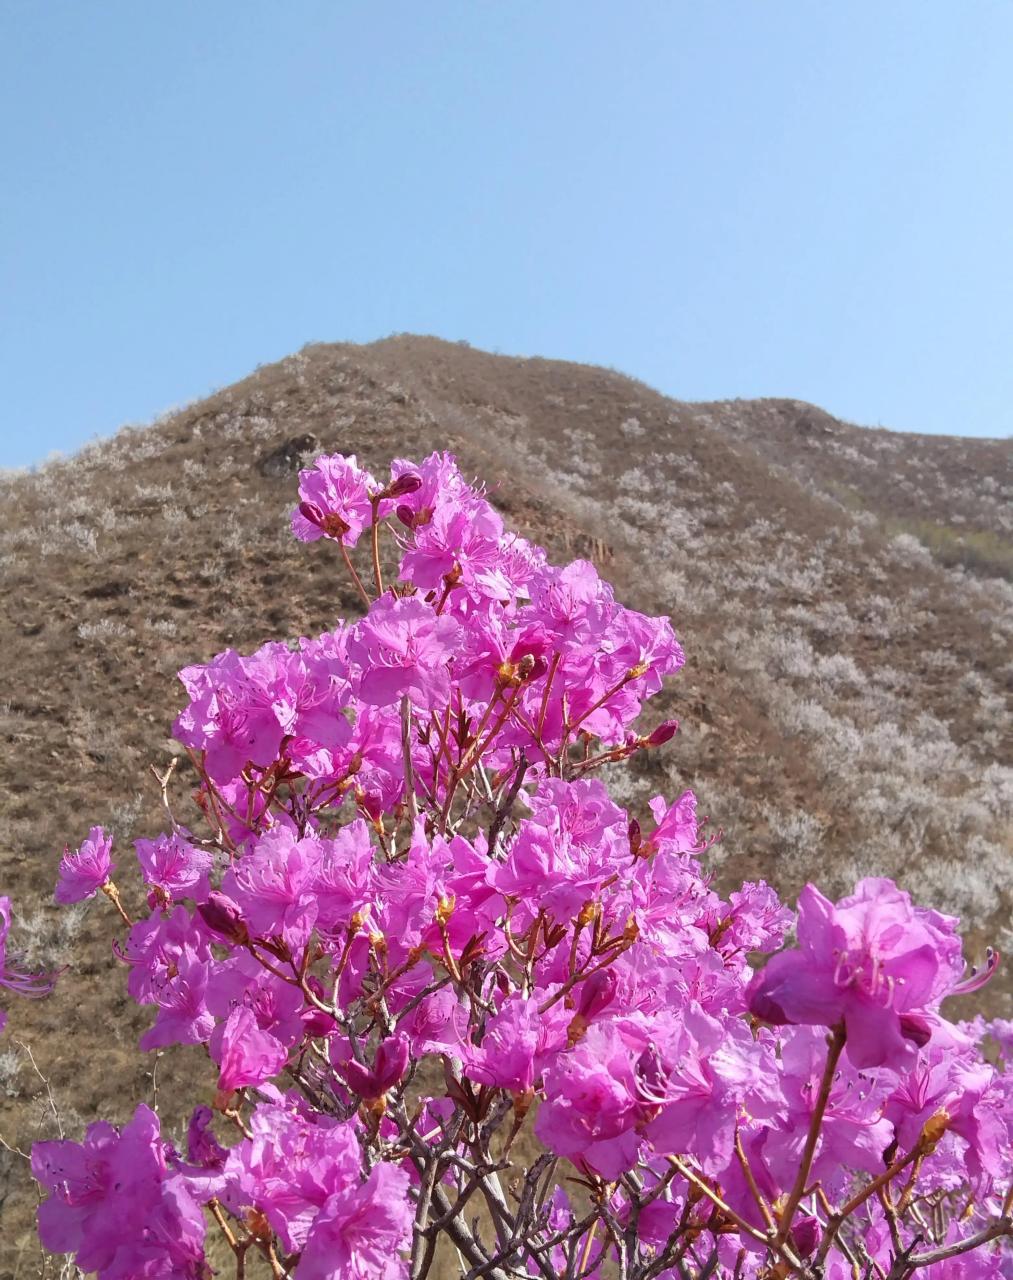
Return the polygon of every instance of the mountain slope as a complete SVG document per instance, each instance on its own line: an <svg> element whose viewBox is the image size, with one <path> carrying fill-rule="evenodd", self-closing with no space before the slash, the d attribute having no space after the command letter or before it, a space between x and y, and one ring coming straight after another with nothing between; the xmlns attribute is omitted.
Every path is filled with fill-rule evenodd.
<svg viewBox="0 0 1013 1280"><path fill-rule="evenodd" d="M296 545L287 531L298 463L324 451L351 451L380 471L390 458L448 448L489 484L508 520L561 558L592 557L636 608L672 614L688 665L650 712L679 716L683 731L621 784L633 798L692 785L725 838L714 857L722 881L762 874L788 895L811 877L836 894L867 873L893 874L920 899L966 916L978 945L1008 919L1013 893L1007 860L1012 807L1009 696L1013 595L1009 582L1013 444L910 436L852 427L797 401L682 404L607 369L494 356L433 339L402 336L367 346L315 345L145 429L130 429L32 473L6 477L0 491L0 568L7 607L0 618L0 814L5 838L0 885L30 917L21 937L41 963L74 963L51 1001L15 1009L11 1026L33 1045L67 1116L122 1115L128 1099L151 1095L150 1066L135 1053L137 1017L126 1010L119 973L108 974L108 920L100 906L68 915L48 905L60 852L101 821L125 840L160 829L158 789L146 769L177 751L167 734L180 699L175 670L223 649L324 630L357 607L329 548ZM8 1141L31 1142L39 1084L23 1066L11 1075ZM30 1205L13 1160L6 1159L13 1213ZM172 1071L159 1084L168 1115L174 1102ZM106 1031L127 1012L126 1031Z"/></svg>

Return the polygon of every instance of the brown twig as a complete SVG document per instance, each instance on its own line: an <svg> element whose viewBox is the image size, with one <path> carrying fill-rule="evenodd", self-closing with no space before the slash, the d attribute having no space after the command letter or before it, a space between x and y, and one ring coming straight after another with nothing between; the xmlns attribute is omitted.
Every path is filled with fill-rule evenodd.
<svg viewBox="0 0 1013 1280"><path fill-rule="evenodd" d="M781 1242L788 1236L797 1207L805 1191L812 1168L812 1164L821 1133L823 1117L825 1113L841 1053L844 1047L846 1033L843 1025L833 1029L829 1041L827 1059L814 1107L797 1177L782 1212L777 1238Z"/></svg>

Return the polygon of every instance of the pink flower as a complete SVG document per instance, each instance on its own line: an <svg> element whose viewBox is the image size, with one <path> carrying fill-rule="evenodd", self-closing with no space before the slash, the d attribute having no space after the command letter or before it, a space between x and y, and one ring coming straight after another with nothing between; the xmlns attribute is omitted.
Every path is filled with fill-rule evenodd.
<svg viewBox="0 0 1013 1280"><path fill-rule="evenodd" d="M265 767L276 759L284 733L275 710L278 698L265 662L243 658L231 649L216 656L210 665L186 667L178 675L192 701L174 722L173 732L178 741L195 750L207 752L205 762L209 775L217 782L226 782L238 776L248 762ZM275 661L285 662L285 656L274 653Z"/></svg>
<svg viewBox="0 0 1013 1280"><path fill-rule="evenodd" d="M502 570L503 521L488 502L478 496L459 506L442 503L427 522L415 530L415 545L401 558L402 577L422 590L441 590L448 577L466 594L476 599L509 600L514 594L514 588Z"/></svg>
<svg viewBox="0 0 1013 1280"><path fill-rule="evenodd" d="M249 1007L237 1007L212 1038L211 1047L212 1055L220 1064L218 1087L220 1093L226 1095L242 1087L261 1084L280 1072L287 1059L287 1050L276 1037L260 1029L256 1016Z"/></svg>
<svg viewBox="0 0 1013 1280"><path fill-rule="evenodd" d="M83 1143L60 1141L35 1143L31 1159L33 1177L51 1193L38 1212L39 1234L45 1248L58 1253L75 1253L78 1267L85 1272L97 1272L101 1280L124 1280L128 1277L156 1276L195 1280L205 1275L203 1243L206 1228L201 1209L188 1190L185 1179L167 1167L168 1146L161 1140L158 1117L142 1104L121 1133L104 1121L90 1125Z"/></svg>
<svg viewBox="0 0 1013 1280"><path fill-rule="evenodd" d="M546 565L532 583L532 600L545 623L563 639L569 642L589 641L596 630L601 630L601 625L614 601L612 590L600 577L591 561L577 560L562 568Z"/></svg>
<svg viewBox="0 0 1013 1280"><path fill-rule="evenodd" d="M386 595L373 604L367 617L360 622L349 642L349 654L361 667L358 695L365 703L381 707L397 703L407 693L415 707L430 710L445 707L450 695L450 663L459 648L460 624L456 619L435 614L435 610L416 597L396 598Z"/></svg>
<svg viewBox="0 0 1013 1280"><path fill-rule="evenodd" d="M551 1036L546 1020L538 1011L538 999L518 997L506 1001L500 1011L487 1024L480 1046L467 1048L464 1053L465 1075L481 1084L502 1088L518 1094L528 1093L540 1076L542 1067L553 1051L563 1047L562 1035Z"/></svg>
<svg viewBox="0 0 1013 1280"><path fill-rule="evenodd" d="M320 844L312 835L297 841L289 829L278 826L263 836L254 848L237 861L223 879L223 891L236 902L251 933L257 936L282 936L291 947L301 947L308 939L317 915L317 905L314 886L320 855Z"/></svg>
<svg viewBox="0 0 1013 1280"><path fill-rule="evenodd" d="M54 896L57 903L70 904L92 898L109 878L114 868L110 860L112 838L106 836L102 828L98 826L91 828L88 837L76 852L66 851L59 868L59 879Z"/></svg>
<svg viewBox="0 0 1013 1280"><path fill-rule="evenodd" d="M545 1100L536 1119L536 1134L551 1152L567 1157L579 1167L586 1165L611 1181L636 1164L642 1144L639 1127L651 1114L641 1098L641 1084L635 1065L650 1043L644 1027L631 1019L592 1025L583 1039L572 1052L560 1054L545 1075Z"/></svg>
<svg viewBox="0 0 1013 1280"><path fill-rule="evenodd" d="M528 799L534 816L522 822L505 863L490 868L490 881L501 893L520 898L529 912L531 902L553 914L560 921L576 917L584 903L595 898L602 883L630 858L628 815L612 802L603 784L596 779L573 781L543 779L535 796Z"/></svg>
<svg viewBox="0 0 1013 1280"><path fill-rule="evenodd" d="M363 912L372 893L375 876L374 852L365 820L357 819L338 831L333 839L321 841L321 857L313 890L317 903L317 928L341 935L355 914Z"/></svg>
<svg viewBox="0 0 1013 1280"><path fill-rule="evenodd" d="M206 930L201 915L192 916L185 906L176 905L170 913L158 911L134 924L123 947L115 948L118 958L131 967L128 983L128 992L140 1004L157 1002L159 993L178 967L183 957L189 952L204 962L211 959L209 944L212 935Z"/></svg>
<svg viewBox="0 0 1013 1280"><path fill-rule="evenodd" d="M410 1242L415 1207L409 1197L409 1177L405 1171L385 1163L375 1166L365 1184L332 1194L315 1218L299 1263L299 1280L400 1280L408 1274L407 1264L397 1256Z"/></svg>
<svg viewBox="0 0 1013 1280"><path fill-rule="evenodd" d="M793 914L790 909L783 906L776 894L764 881L744 883L741 889L730 892L727 906L723 907L711 930L714 943L723 956L730 959L752 951L772 952L783 945L786 934L793 922Z"/></svg>
<svg viewBox="0 0 1013 1280"><path fill-rule="evenodd" d="M779 953L753 979L746 994L752 1013L770 1023L845 1026L849 1059L858 1067L903 1066L912 1059L916 1045L925 1043L932 1031L923 1011L938 1003L955 984L960 965L960 947L951 918L913 907L909 897L890 880L870 878L858 883L855 893L834 905L810 883L799 896L798 949Z"/></svg>
<svg viewBox="0 0 1013 1280"><path fill-rule="evenodd" d="M172 976L166 973L156 987L154 994L159 1013L154 1026L145 1033L140 1042L141 1049L145 1051L175 1043L202 1043L208 1040L215 1028L215 1019L208 1009L205 1000L210 965L186 947L182 955L172 968Z"/></svg>
<svg viewBox="0 0 1013 1280"><path fill-rule="evenodd" d="M357 464L355 456L332 455L319 458L312 469L301 471L299 487L300 504L292 516L292 530L298 539L309 542L327 537L353 547L372 517L370 493L378 488L375 479Z"/></svg>
<svg viewBox="0 0 1013 1280"><path fill-rule="evenodd" d="M951 1049L931 1046L927 1049L914 1069L901 1080L887 1102L885 1112L903 1149L910 1149L918 1138L924 1125L933 1116L945 1111L948 1118L946 1142L952 1142L954 1135L964 1146L961 1162L974 1178L992 1177L1001 1183L1008 1167L1006 1163L1010 1155L1007 1122L1003 1114L1002 1080L991 1066L981 1061L964 1061Z"/></svg>
<svg viewBox="0 0 1013 1280"><path fill-rule="evenodd" d="M419 465L411 461L399 458L393 460L391 466L392 486L406 476L415 477L419 482L418 486L399 498L398 515L402 522L411 525L410 517L421 517L422 523L428 522L437 507L444 503L455 504L466 500L476 492L464 479L458 467L454 455L447 453L433 453Z"/></svg>
<svg viewBox="0 0 1013 1280"><path fill-rule="evenodd" d="M845 1057L838 1065L827 1102L812 1174L830 1191L847 1186L856 1169L875 1174L883 1168L883 1154L894 1136L893 1125L882 1115L891 1077L886 1073L862 1073ZM779 1042L780 1096L781 1119L764 1132L761 1156L776 1180L780 1190L790 1187L797 1170L827 1058L826 1032L820 1028L785 1028Z"/></svg>
<svg viewBox="0 0 1013 1280"><path fill-rule="evenodd" d="M352 1124L310 1111L302 1100L291 1094L276 1104L258 1104L248 1123L253 1136L228 1149L226 1175L231 1187L228 1201L237 1207L262 1209L289 1252L302 1250L314 1219L331 1197L359 1186L362 1152Z"/></svg>
<svg viewBox="0 0 1013 1280"><path fill-rule="evenodd" d="M285 1046L295 1045L302 1037L304 1026L304 999L300 989L266 968L249 951L235 953L215 966L207 984L206 1007L214 1017L227 1020L237 1007L246 1007L253 1012L260 1030L267 1032Z"/></svg>
<svg viewBox="0 0 1013 1280"><path fill-rule="evenodd" d="M650 807L656 823L655 829L644 843L667 853L702 853L707 847L706 840L701 840L696 812L697 799L693 791L687 789L670 807L660 795L650 800Z"/></svg>
<svg viewBox="0 0 1013 1280"><path fill-rule="evenodd" d="M188 843L179 832L164 834L154 841L142 839L135 841L135 847L144 878L147 883L161 889L171 898L189 897L198 900L206 899L208 892L208 875L213 865L213 855Z"/></svg>
<svg viewBox="0 0 1013 1280"><path fill-rule="evenodd" d="M637 1062L640 1099L658 1109L643 1131L659 1154L692 1151L704 1172L715 1176L726 1166L732 1154L736 1116L743 1106L753 1117L768 1118L775 1114L777 1095L772 1052L753 1038L742 1021L713 1018L689 1005L680 1017L663 1014L652 1031L653 1040Z"/></svg>

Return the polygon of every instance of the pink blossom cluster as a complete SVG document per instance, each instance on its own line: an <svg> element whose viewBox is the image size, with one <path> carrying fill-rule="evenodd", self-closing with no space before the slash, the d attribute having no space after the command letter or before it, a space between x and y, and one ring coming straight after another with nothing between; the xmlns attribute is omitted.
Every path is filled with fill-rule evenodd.
<svg viewBox="0 0 1013 1280"><path fill-rule="evenodd" d="M198 807L184 826L163 780L172 829L135 845L145 909L131 916L111 879L110 843L100 828L62 863L58 899L76 901L103 889L129 927L116 945L133 999L153 1012L141 1049L203 1045L214 1104L194 1109L185 1150L176 1150L146 1106L121 1130L93 1124L83 1142L37 1143L32 1167L47 1196L39 1213L42 1243L104 1279L209 1276L208 1231L220 1235L243 1276L248 1255L260 1255L275 1277L332 1280L433 1276L444 1238L469 1279L696 1280L1013 1277L1013 1034L1008 1023L949 1022L941 1002L979 987L998 961L967 977L956 919L917 907L891 880L867 879L836 904L809 885L792 913L762 881L721 896L706 869L707 839L692 792L653 800L643 823L612 800L596 769L663 746L677 726L635 729L643 705L684 662L670 623L623 607L589 561L554 568L543 551L513 533L447 454L398 462L381 482L348 457L325 457L301 476L295 536L333 542L362 596L366 615L298 645L270 642L248 658L231 651L180 673L188 700L173 729L186 750Z"/></svg>

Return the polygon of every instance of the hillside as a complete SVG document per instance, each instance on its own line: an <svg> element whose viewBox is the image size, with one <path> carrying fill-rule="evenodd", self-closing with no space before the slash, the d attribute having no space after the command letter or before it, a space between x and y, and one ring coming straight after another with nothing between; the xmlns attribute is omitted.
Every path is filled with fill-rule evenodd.
<svg viewBox="0 0 1013 1280"><path fill-rule="evenodd" d="M650 712L680 718L681 733L642 767L631 787L640 795L692 786L725 838L713 855L720 879L764 876L789 896L809 877L838 894L863 873L892 874L920 899L967 917L974 951L1002 937L1013 900L1008 858L1013 789L1009 703L1013 624L1013 442L910 436L850 426L795 400L683 404L609 370L551 361L500 357L429 338L397 337L366 346L314 345L144 429L129 428L75 456L0 481L3 686L0 696L0 886L27 916L17 938L40 964L73 964L52 1000L12 1009L10 1034L30 1043L70 1129L99 1113L116 1120L154 1085L135 1047L140 1021L126 1010L122 975L110 961L105 903L63 913L49 905L60 852L102 822L124 840L161 829L158 789L147 768L179 750L167 735L181 697L175 671L229 646L248 651L264 640L319 632L357 609L334 556L293 542L287 527L299 461L330 450L353 452L379 471L391 458L449 449L488 483L508 520L561 558L592 557L636 608L671 614L689 661ZM11 1042L0 1055L0 1135L23 1146L53 1127L45 1089ZM38 1258L21 1250L32 1202L18 1157L0 1150L0 1212L18 1228L0 1244L0 1277L32 1275ZM167 1053L157 1093L168 1115L187 1056ZM991 994L995 1010L1009 1012L1010 977Z"/></svg>

